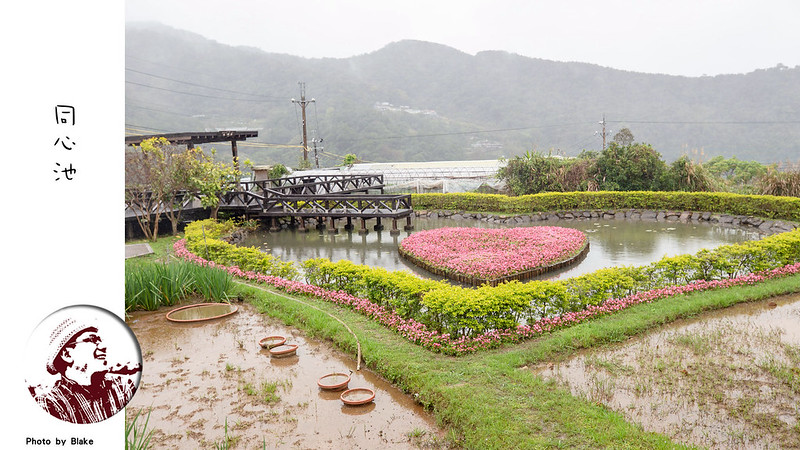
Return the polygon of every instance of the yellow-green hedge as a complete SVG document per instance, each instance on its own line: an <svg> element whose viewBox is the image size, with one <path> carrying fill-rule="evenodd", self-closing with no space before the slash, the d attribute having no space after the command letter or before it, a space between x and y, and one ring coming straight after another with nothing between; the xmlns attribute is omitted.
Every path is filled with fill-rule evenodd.
<svg viewBox="0 0 800 450"><path fill-rule="evenodd" d="M219 222L211 218L190 223L185 230L187 249L193 253L207 260L226 266L237 266L244 271L253 271L268 275L295 280L298 276L297 268L290 262L284 262L269 253L265 253L254 247L241 247L233 245L221 239L237 228L237 224L232 221Z"/></svg>
<svg viewBox="0 0 800 450"><path fill-rule="evenodd" d="M634 192L583 192L545 193L515 197L493 194L461 193L441 194L412 194L412 206L418 210L443 210L480 211L519 214L554 211L639 209L648 210L696 211L760 217L767 219L776 219L800 222L800 198L753 195L743 195L726 193L690 192Z"/></svg>

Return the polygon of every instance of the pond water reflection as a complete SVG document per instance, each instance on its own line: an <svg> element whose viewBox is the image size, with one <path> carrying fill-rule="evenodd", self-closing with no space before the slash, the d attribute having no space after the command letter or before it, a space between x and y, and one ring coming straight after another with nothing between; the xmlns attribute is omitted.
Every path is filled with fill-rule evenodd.
<svg viewBox="0 0 800 450"><path fill-rule="evenodd" d="M565 278L592 272L601 268L620 266L635 266L647 264L666 256L697 253L700 249L758 239L762 236L753 228L725 226L720 224L698 221L656 221L633 219L594 219L546 220L514 226L557 226L575 228L587 234L590 244L590 250L586 258L570 267L543 275L539 279ZM269 252L285 261L298 262L313 258L327 258L333 261L346 259L358 264L382 267L392 270L406 270L428 278L439 278L401 258L397 250L399 243L414 231L401 231L399 235L392 236L388 229L381 231L372 231L372 224L368 221L369 234L360 236L357 231L346 231L340 228L338 234L331 234L324 230L313 229L305 233L294 230L285 230L278 232L258 231L249 235L240 245L257 247ZM414 218L415 231L447 227L501 228L509 226L482 221L478 219L426 218Z"/></svg>

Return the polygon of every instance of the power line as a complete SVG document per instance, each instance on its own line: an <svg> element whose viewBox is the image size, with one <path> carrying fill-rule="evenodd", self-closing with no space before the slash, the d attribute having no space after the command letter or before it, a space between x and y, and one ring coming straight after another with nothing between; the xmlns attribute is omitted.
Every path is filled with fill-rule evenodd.
<svg viewBox="0 0 800 450"><path fill-rule="evenodd" d="M589 124L594 122L579 122L577 123L567 123L546 125L496 129L480 130L456 132L437 133L397 136L391 136L363 139L358 140L342 141L349 144L360 142L414 138L451 136L502 132L519 131L535 129L555 128L560 127Z"/></svg>
<svg viewBox="0 0 800 450"><path fill-rule="evenodd" d="M177 115L187 117L193 118L194 116L192 115L181 113L156 109L136 105L126 101L125 106L155 112L159 112L161 113Z"/></svg>
<svg viewBox="0 0 800 450"><path fill-rule="evenodd" d="M174 93L187 95L208 98L214 99L236 101L259 102L264 102L267 100L234 98L214 96L201 94L175 90L164 88L154 86L141 83L138 83L126 80L125 83L140 86L169 92Z"/></svg>
<svg viewBox="0 0 800 450"><path fill-rule="evenodd" d="M219 88L184 81L140 71L134 69L126 68L126 71L132 72L156 78L192 86L223 92L259 97L276 101L282 101L285 99L277 97L238 91Z"/></svg>
<svg viewBox="0 0 800 450"><path fill-rule="evenodd" d="M147 127L139 125L129 124L126 123L125 126L127 131L129 129L139 131L144 133L141 134L152 134L153 131L166 133L173 132L172 130L166 130Z"/></svg>

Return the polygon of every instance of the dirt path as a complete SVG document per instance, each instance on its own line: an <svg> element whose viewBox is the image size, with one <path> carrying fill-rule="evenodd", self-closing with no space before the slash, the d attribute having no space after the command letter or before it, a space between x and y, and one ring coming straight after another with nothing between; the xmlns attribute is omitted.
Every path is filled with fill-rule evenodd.
<svg viewBox="0 0 800 450"><path fill-rule="evenodd" d="M356 362L353 357L344 355L329 344L304 337L298 330L285 326L271 318L257 313L251 305L240 303L240 310L230 317L193 324L178 324L167 321L164 316L168 310L132 313L127 322L139 340L144 361L142 381L139 390L127 408L129 421L139 410L146 414L152 408L148 429L156 430L151 441L154 448L192 449L213 448L227 439L238 448L370 449L379 448L410 448L439 441L442 435L432 418L409 397L363 367L352 375L349 387L366 387L375 391L375 401L363 406L346 406L339 399L340 392L322 391L316 381L327 373L356 371ZM283 335L291 343L299 345L296 357L272 358L257 342L268 335Z"/></svg>

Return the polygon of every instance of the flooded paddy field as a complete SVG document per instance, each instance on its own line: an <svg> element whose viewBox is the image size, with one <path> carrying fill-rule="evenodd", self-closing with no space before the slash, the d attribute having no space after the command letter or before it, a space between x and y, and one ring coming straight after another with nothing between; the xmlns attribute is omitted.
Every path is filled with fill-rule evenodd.
<svg viewBox="0 0 800 450"><path fill-rule="evenodd" d="M256 311L252 304L238 303L239 310L230 316L198 323L173 323L164 318L169 309L150 312L132 312L126 321L140 342L143 358L142 380L138 391L125 411L129 421L139 413L142 422L150 412L148 428L154 430L151 447L161 449L185 449L214 448L226 441L238 448L368 449L381 448L412 448L435 445L443 436L431 416L410 397L367 369L356 370L355 355L345 355L328 344L303 336L300 332ZM353 371L348 388L368 388L375 392L374 401L360 406L345 405L340 398L341 391L322 390L316 382L326 374ZM287 344L299 345L295 355L275 358L258 341L272 335L284 336Z"/></svg>
<svg viewBox="0 0 800 450"><path fill-rule="evenodd" d="M569 389L573 394L604 405L622 414L626 420L640 425L646 430L665 434L675 441L711 448L800 448L800 295L791 295L737 306L704 314L700 317L670 324L644 336L602 349L587 351L564 362L543 365L532 369L543 377Z"/></svg>

